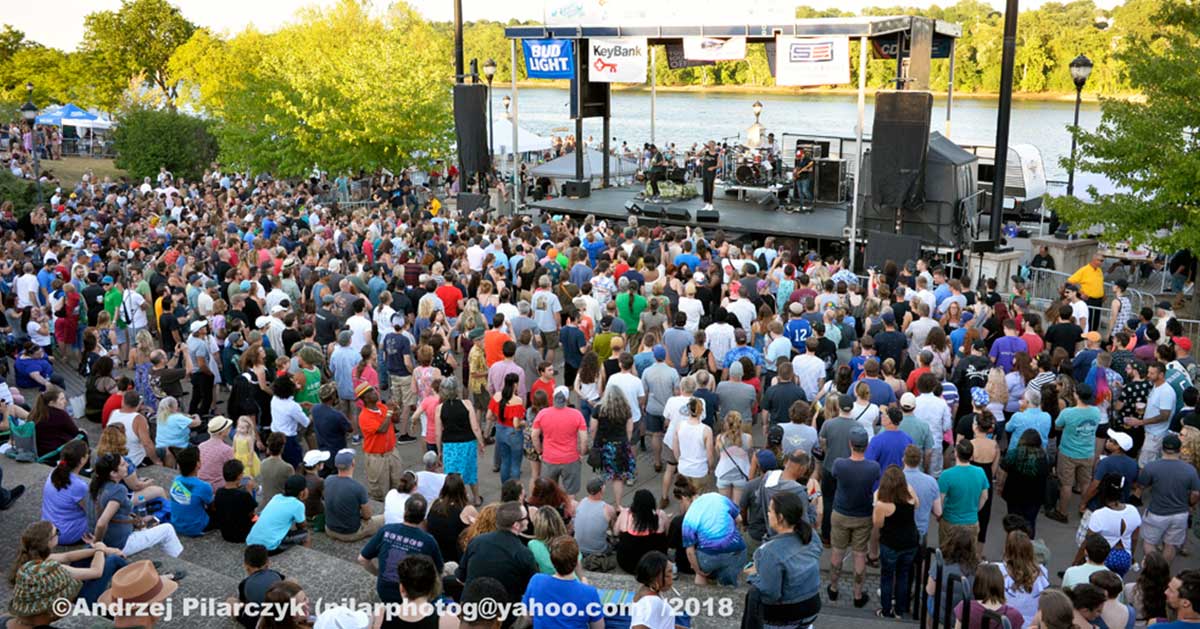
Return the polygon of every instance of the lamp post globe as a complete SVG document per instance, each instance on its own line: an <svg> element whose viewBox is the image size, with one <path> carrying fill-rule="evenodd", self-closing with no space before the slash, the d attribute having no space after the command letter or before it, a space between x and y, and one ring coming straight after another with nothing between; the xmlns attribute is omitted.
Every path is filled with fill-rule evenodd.
<svg viewBox="0 0 1200 629"><path fill-rule="evenodd" d="M752 110L755 117L755 122L757 123L760 115L763 108L763 104L759 101L756 100L752 105Z"/></svg>
<svg viewBox="0 0 1200 629"><path fill-rule="evenodd" d="M484 62L483 69L484 75L488 82L490 84L496 73L497 65L494 59L489 58Z"/></svg>
<svg viewBox="0 0 1200 629"><path fill-rule="evenodd" d="M1073 196L1074 192L1075 164L1077 141L1074 130L1078 128L1081 103L1081 94L1093 68L1093 62L1085 55L1081 54L1069 63L1069 70L1077 91L1077 96L1074 111L1074 120L1072 128L1072 135L1070 155L1070 166L1068 171L1067 196ZM1066 229L1064 224L1058 221L1056 214L1052 218L1051 225L1058 223L1054 233L1060 237L1066 237Z"/></svg>
<svg viewBox="0 0 1200 629"><path fill-rule="evenodd" d="M1069 70L1077 90L1082 90L1088 79L1093 69L1093 62L1082 53L1069 63Z"/></svg>

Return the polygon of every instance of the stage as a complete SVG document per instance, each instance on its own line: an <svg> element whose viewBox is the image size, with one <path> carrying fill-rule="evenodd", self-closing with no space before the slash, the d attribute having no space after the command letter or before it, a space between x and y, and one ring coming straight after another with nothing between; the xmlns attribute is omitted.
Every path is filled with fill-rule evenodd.
<svg viewBox="0 0 1200 629"><path fill-rule="evenodd" d="M720 214L719 222L699 222L696 214L704 205L700 195L688 201L664 203L667 207L687 209L690 219L684 220L638 215L638 224L688 227L699 226L707 232L722 230L731 237L741 236L758 237L771 235L779 238L815 241L813 245L819 245L825 242L844 242L843 229L847 226L848 203L836 204L818 202L812 211L789 213L782 208L770 210L756 202L761 195L750 195L747 201L740 201L732 194L726 195L724 189L718 184L713 206ZM592 189L590 197L580 198L558 197L541 201L530 201L529 206L541 211L578 217L590 215L612 222L625 222L631 214L625 204L631 200L644 207L646 203L637 199L636 195L642 190L642 186L624 186L604 189Z"/></svg>

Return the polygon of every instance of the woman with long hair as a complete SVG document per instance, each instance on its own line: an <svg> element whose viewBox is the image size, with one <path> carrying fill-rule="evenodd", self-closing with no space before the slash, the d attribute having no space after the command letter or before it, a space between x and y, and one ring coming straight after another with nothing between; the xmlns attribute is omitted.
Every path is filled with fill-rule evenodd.
<svg viewBox="0 0 1200 629"><path fill-rule="evenodd" d="M265 606L264 611L259 621L257 629L312 629L313 623L311 619L309 606L310 600L297 582L289 580L283 580L275 583L268 588L263 600Z"/></svg>
<svg viewBox="0 0 1200 629"><path fill-rule="evenodd" d="M1020 409L1020 402L1028 385L1037 375L1037 370L1030 355L1026 352L1018 352L1014 355L1013 370L1005 375L1005 382L1008 393L1008 397L1004 407L1005 418L1009 418Z"/></svg>
<svg viewBox="0 0 1200 629"><path fill-rule="evenodd" d="M670 522L670 516L657 507L657 503L652 493L644 488L635 492L630 506L622 509L612 524L612 530L618 539L616 546L617 563L625 572L635 573L638 564L646 553L654 551L667 552L667 533Z"/></svg>
<svg viewBox="0 0 1200 629"><path fill-rule="evenodd" d="M1170 565L1159 551L1145 554L1136 581L1125 586L1125 598L1135 608L1137 621L1147 623L1164 621L1168 616L1168 609L1165 593L1172 576Z"/></svg>
<svg viewBox="0 0 1200 629"><path fill-rule="evenodd" d="M986 407L991 413L995 421L998 433L1003 433L1003 426L1006 418L1005 409L1009 401L1009 392L1005 374L1002 368L994 367L989 370L987 380L984 388L988 395L988 402Z"/></svg>
<svg viewBox="0 0 1200 629"><path fill-rule="evenodd" d="M934 573L930 573L925 588L927 595L927 614L943 614L944 609L952 609L965 599L960 588L950 589L949 582L951 576L957 576L964 580L969 580L975 572L980 562L979 549L976 538L966 528L955 528L950 531L948 539L941 541L941 550L943 555L944 567L939 584ZM934 595L938 590L951 593L946 599L946 608L934 610Z"/></svg>
<svg viewBox="0 0 1200 629"><path fill-rule="evenodd" d="M1123 578L1132 566L1132 553L1136 548L1139 529L1142 523L1142 518L1137 508L1124 502L1126 478L1118 473L1108 473L1100 481L1099 492L1102 508L1094 511L1088 521L1087 530L1103 536L1109 544L1111 549L1104 566ZM1080 559L1080 552L1075 557Z"/></svg>
<svg viewBox="0 0 1200 629"><path fill-rule="evenodd" d="M126 465L124 460L118 455L110 453L99 457L94 467L87 498L90 519L94 524L93 536L108 546L119 549L127 556L157 546L169 556L178 557L184 550L171 524L160 524L151 516L142 516L134 513L130 496L124 484Z"/></svg>
<svg viewBox="0 0 1200 629"><path fill-rule="evenodd" d="M49 454L81 435L86 439L86 434L81 431L67 411L67 397L63 390L55 386L51 385L37 397L32 410L29 414L29 420L36 425L36 450L39 455ZM46 463L53 465L53 460Z"/></svg>
<svg viewBox="0 0 1200 629"><path fill-rule="evenodd" d="M1031 624L1038 607L1038 599L1049 586L1049 581L1046 567L1040 564L1035 555L1032 542L1026 533L1020 530L1009 533L1006 539L1002 563L1000 567L1005 579L1005 594L1008 604L1021 613L1026 620L1022 628L1027 629Z"/></svg>
<svg viewBox="0 0 1200 629"><path fill-rule="evenodd" d="M576 505L575 499L565 491L556 481L546 478L537 478L532 485L532 490L525 504L529 507L551 507L557 511L568 527L574 518Z"/></svg>
<svg viewBox="0 0 1200 629"><path fill-rule="evenodd" d="M78 599L93 604L108 587L113 574L127 564L120 549L110 547L101 542L95 542L88 548L55 553L53 549L62 544L57 526L52 521L40 520L27 526L21 536L16 558L9 576L9 585L14 587L40 563L43 571L62 571L77 583Z"/></svg>
<svg viewBox="0 0 1200 629"><path fill-rule="evenodd" d="M985 409L976 415L972 427L973 434L970 442L973 447L973 454L970 463L983 470L988 482L986 492L987 498L983 505L978 511L978 521L979 527L978 538L980 545L985 543L993 502L993 489L995 482L996 473L999 468L1001 453L998 445L993 436L996 427L994 417L989 410Z"/></svg>
<svg viewBox="0 0 1200 629"><path fill-rule="evenodd" d="M996 564L982 564L977 567L971 586L973 600L958 603L954 609L955 629L980 629L987 625L984 621L985 613L992 612L1008 618L1011 627L1020 627L1024 625L1025 619L1020 612L1006 603L1004 575ZM962 622L966 610L969 624L964 628ZM964 609L964 605L969 605L969 611Z"/></svg>
<svg viewBox="0 0 1200 629"><path fill-rule="evenodd" d="M633 427L632 411L626 398L618 387L610 387L605 391L603 401L593 410L589 427L589 436L593 448L599 448L601 455L601 466L597 470L606 483L612 485L615 505L621 505L626 483L633 481L636 476L636 459L632 444Z"/></svg>
<svg viewBox="0 0 1200 629"><path fill-rule="evenodd" d="M479 509L477 517L467 527L460 535L458 541L458 545L460 553L464 551L469 543L475 538L484 534L496 531L498 527L496 520L497 513L500 503L492 503Z"/></svg>
<svg viewBox="0 0 1200 629"><path fill-rule="evenodd" d="M673 444L673 453L677 462L676 468L679 475L691 481L698 490L704 491L714 460L714 441L712 429L702 422L705 412L704 402L698 398L692 397L685 406L687 419L678 427Z"/></svg>
<svg viewBox="0 0 1200 629"><path fill-rule="evenodd" d="M1001 463L1001 468L1005 473L1002 495L1006 503L1007 513L1020 515L1029 523L1031 535L1036 536L1036 520L1043 504L1046 485L1050 470L1049 458L1043 447L1042 438L1037 430L1029 427L1019 436L1016 446L1008 450Z"/></svg>
<svg viewBox="0 0 1200 629"><path fill-rule="evenodd" d="M377 368L378 360L375 345L369 344L363 346L360 352L360 363L356 365L352 371L352 384L356 388L363 383L367 383L378 391L380 388L379 376Z"/></svg>
<svg viewBox="0 0 1200 629"><path fill-rule="evenodd" d="M941 380L945 379L952 367L952 358L948 338L945 331L939 327L930 328L923 350L928 350L933 354L934 358L930 366L932 373Z"/></svg>
<svg viewBox="0 0 1200 629"><path fill-rule="evenodd" d="M439 495L430 507L426 520L426 529L437 543L445 561L459 561L461 553L458 543L459 536L478 516L478 511L469 504L465 485L460 474L447 474Z"/></svg>
<svg viewBox="0 0 1200 629"><path fill-rule="evenodd" d="M73 545L81 542L88 529L88 519L84 506L86 498L88 483L80 474L89 462L89 450L87 444L81 441L73 441L63 448L58 463L48 477L44 485L42 500L42 517L52 523L58 531L59 542L64 545Z"/></svg>
<svg viewBox="0 0 1200 629"><path fill-rule="evenodd" d="M744 490L749 479L750 467L750 453L752 449L753 441L749 433L750 423L744 421L740 413L736 411L730 411L724 418L725 428L716 439L715 449L718 453L718 460L714 472L718 491L732 500L735 504L739 504Z"/></svg>
<svg viewBox="0 0 1200 629"><path fill-rule="evenodd" d="M153 367L151 360L151 355L156 348L154 338L147 329L142 329L136 336L134 345L130 348L127 362L128 368L134 371L134 380L135 390L141 395L144 405L154 414L157 410L158 399L151 383L150 373Z"/></svg>
<svg viewBox="0 0 1200 629"><path fill-rule="evenodd" d="M492 395L487 406L488 421L496 426L496 444L500 459L500 479L502 483L512 478L520 478L523 458L523 426L526 415L525 403L516 391L521 377L515 373L507 373L501 390Z"/></svg>
<svg viewBox="0 0 1200 629"><path fill-rule="evenodd" d="M721 373L717 368L715 356L711 350L707 347L707 335L703 329L696 329L693 334L693 342L688 348L686 353L690 358L688 367L689 373L693 374L702 370L717 374Z"/></svg>
<svg viewBox="0 0 1200 629"><path fill-rule="evenodd" d="M101 424L103 408L109 397L117 391L116 381L112 376L114 368L113 358L109 356L103 356L96 359L92 366L85 385L85 410L84 415L87 420L97 424Z"/></svg>
<svg viewBox="0 0 1200 629"><path fill-rule="evenodd" d="M881 607L876 614L879 618L897 618L910 607L908 584L914 559L920 543L915 517L915 510L919 505L919 499L908 484L903 471L895 465L888 467L883 474L876 492L872 523L879 532ZM896 600L893 609L893 595Z"/></svg>
<svg viewBox="0 0 1200 629"><path fill-rule="evenodd" d="M575 380L571 385L576 394L579 401L579 410L583 415L586 422L590 422L592 414L601 401L604 390L605 376L598 353L590 349L583 354Z"/></svg>
<svg viewBox="0 0 1200 629"><path fill-rule="evenodd" d="M165 498L167 494L165 489L150 479L142 479L137 474L137 468L128 456L127 438L122 428L116 425L102 429L94 455L96 460L107 454L114 454L122 458L125 462L125 476L123 481L128 491L132 493L131 498L139 505L158 498Z"/></svg>
<svg viewBox="0 0 1200 629"><path fill-rule="evenodd" d="M551 507L545 506L532 511L530 516L534 531L533 538L528 541L527 545L535 560L541 573L552 575L557 574L551 558L550 547L552 540L559 537L568 536L568 530L558 511ZM581 555L575 571L575 579L582 577Z"/></svg>
<svg viewBox="0 0 1200 629"><path fill-rule="evenodd" d="M897 366L894 358L887 358L882 363L883 380L892 388L895 395L898 401L907 391L907 386L904 380L897 376Z"/></svg>
<svg viewBox="0 0 1200 629"><path fill-rule="evenodd" d="M754 552L752 563L747 569L749 589L747 593L743 627L763 627L797 629L811 626L821 608L820 587L820 563L822 548L820 539L808 523L806 502L792 492L779 492L772 496L767 508L768 524L775 534Z"/></svg>

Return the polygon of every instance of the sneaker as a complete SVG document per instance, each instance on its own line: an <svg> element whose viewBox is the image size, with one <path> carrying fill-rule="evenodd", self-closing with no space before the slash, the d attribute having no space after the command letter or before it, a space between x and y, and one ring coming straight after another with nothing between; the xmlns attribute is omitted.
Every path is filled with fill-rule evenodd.
<svg viewBox="0 0 1200 629"><path fill-rule="evenodd" d="M398 443L408 443L416 441L417 437L410 435L406 434L398 437Z"/></svg>
<svg viewBox="0 0 1200 629"><path fill-rule="evenodd" d="M9 490L9 499L0 504L0 510L7 510L12 507L15 502L25 493L26 487L23 485L18 485Z"/></svg>
<svg viewBox="0 0 1200 629"><path fill-rule="evenodd" d="M362 435L355 434L351 439L351 443L354 445L361 445L363 441Z"/></svg>
<svg viewBox="0 0 1200 629"><path fill-rule="evenodd" d="M1044 515L1048 518L1057 521L1061 523L1068 523L1068 516L1060 512L1057 509L1045 511Z"/></svg>

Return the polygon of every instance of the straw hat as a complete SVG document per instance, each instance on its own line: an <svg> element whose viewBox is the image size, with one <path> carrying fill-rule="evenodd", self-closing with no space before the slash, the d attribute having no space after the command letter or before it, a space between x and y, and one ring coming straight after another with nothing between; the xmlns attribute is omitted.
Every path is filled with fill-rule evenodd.
<svg viewBox="0 0 1200 629"><path fill-rule="evenodd" d="M113 575L109 589L100 595L98 601L103 604L109 604L115 601L123 601L127 603L152 603L164 601L178 588L178 583L166 577L160 576L150 560L142 560L130 564L120 569Z"/></svg>

